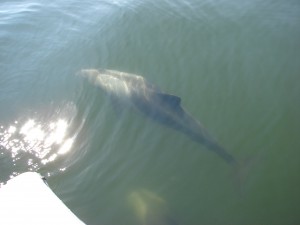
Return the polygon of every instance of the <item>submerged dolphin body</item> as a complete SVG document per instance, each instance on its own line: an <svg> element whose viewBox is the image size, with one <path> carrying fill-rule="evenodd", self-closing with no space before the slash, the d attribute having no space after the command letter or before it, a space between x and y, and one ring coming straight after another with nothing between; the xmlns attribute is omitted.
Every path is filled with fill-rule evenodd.
<svg viewBox="0 0 300 225"><path fill-rule="evenodd" d="M112 98L116 100L132 106L136 109L152 119L166 126L179 131L183 133L193 140L204 145L208 149L214 152L228 163L231 164L238 164L234 157L230 154L212 138L201 124L182 108L180 98L176 96L161 92L158 87L155 86L142 77L137 75L111 70L106 70L86 69L80 71L79 74L87 78L90 82L99 87L109 94Z"/></svg>
<svg viewBox="0 0 300 225"><path fill-rule="evenodd" d="M134 214L138 223L142 225L178 225L178 223L173 216L168 206L166 201L155 193L150 191L146 189L138 189L131 192L127 197L128 202L131 207Z"/></svg>

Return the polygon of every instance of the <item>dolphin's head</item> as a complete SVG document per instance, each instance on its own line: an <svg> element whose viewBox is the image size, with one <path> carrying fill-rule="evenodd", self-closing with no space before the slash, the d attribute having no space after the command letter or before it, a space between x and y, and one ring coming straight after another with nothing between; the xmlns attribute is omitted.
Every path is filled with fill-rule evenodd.
<svg viewBox="0 0 300 225"><path fill-rule="evenodd" d="M128 85L128 82L125 81L122 76L118 76L118 74L112 74L112 72L108 70L86 69L82 69L76 74L78 75L88 79L88 81L95 85L95 86L99 87L106 92L114 95L120 97L128 96L130 92Z"/></svg>
<svg viewBox="0 0 300 225"><path fill-rule="evenodd" d="M95 69L83 69L79 71L78 74L79 75L86 78L92 83L94 83L96 80L99 74L99 71Z"/></svg>

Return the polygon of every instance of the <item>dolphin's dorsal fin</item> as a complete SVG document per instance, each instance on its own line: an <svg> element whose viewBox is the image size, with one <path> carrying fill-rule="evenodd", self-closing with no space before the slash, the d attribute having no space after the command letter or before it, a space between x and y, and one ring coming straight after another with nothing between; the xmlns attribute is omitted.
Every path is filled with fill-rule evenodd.
<svg viewBox="0 0 300 225"><path fill-rule="evenodd" d="M156 98L161 102L173 108L175 108L180 107L181 99L180 97L173 95L162 93L155 93Z"/></svg>

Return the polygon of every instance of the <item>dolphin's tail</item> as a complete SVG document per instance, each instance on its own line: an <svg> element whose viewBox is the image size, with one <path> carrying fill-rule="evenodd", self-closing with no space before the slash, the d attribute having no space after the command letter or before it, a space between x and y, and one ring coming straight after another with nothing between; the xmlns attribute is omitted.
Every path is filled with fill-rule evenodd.
<svg viewBox="0 0 300 225"><path fill-rule="evenodd" d="M252 155L247 157L248 158L239 159L238 163L233 167L233 177L237 191L241 196L243 196L247 190L247 188L249 188L247 184L250 177L253 171L253 169L260 165L262 160L261 155L255 154Z"/></svg>
<svg viewBox="0 0 300 225"><path fill-rule="evenodd" d="M224 148L212 139L213 138L206 137L206 139L198 139L198 141L206 146L206 148L212 151L225 161L229 165L232 167L232 172L234 182L237 189L237 192L241 195L243 195L245 191L246 186L245 185L248 177L251 172L252 168L261 160L259 156L254 156L246 158L248 159L239 160L241 159L238 160Z"/></svg>
<svg viewBox="0 0 300 225"><path fill-rule="evenodd" d="M219 156L225 161L229 164L233 166L237 166L238 164L238 163L235 157L229 153L221 146L219 144L212 141L206 140L205 146L210 150L217 154Z"/></svg>
<svg viewBox="0 0 300 225"><path fill-rule="evenodd" d="M216 143L212 143L206 145L210 150L214 152L231 166L232 172L233 173L231 173L235 188L237 193L242 196L244 194L245 184L246 179L248 176L251 165L252 160L250 161L242 160L244 161L238 161L234 156L227 152L224 148L220 146Z"/></svg>
<svg viewBox="0 0 300 225"><path fill-rule="evenodd" d="M223 148L220 146L214 146L213 148L209 148L212 150L217 154L224 160L232 167L232 173L234 185L238 194L241 196L244 195L245 189L245 184L251 168L252 168L253 164L253 160L237 160L234 156L229 153Z"/></svg>

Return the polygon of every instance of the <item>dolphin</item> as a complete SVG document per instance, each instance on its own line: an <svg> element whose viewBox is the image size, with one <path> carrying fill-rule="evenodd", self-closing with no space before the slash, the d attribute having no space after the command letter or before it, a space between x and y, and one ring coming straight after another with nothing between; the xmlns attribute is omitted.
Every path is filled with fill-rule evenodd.
<svg viewBox="0 0 300 225"><path fill-rule="evenodd" d="M127 196L127 200L129 205L133 212L138 223L142 225L178 225L178 223L175 219L170 210L166 201L155 193L150 191L146 189L138 189L133 191Z"/></svg>
<svg viewBox="0 0 300 225"><path fill-rule="evenodd" d="M181 105L181 98L177 96L162 92L158 87L150 83L144 78L141 76L112 70L96 69L82 69L78 74L86 78L93 84L104 90L111 98L119 103L128 104L146 116L166 126L181 132L194 141L203 145L208 149L214 152L229 164L236 165L237 163L236 159L221 146L217 142L206 130L199 121L192 117Z"/></svg>

